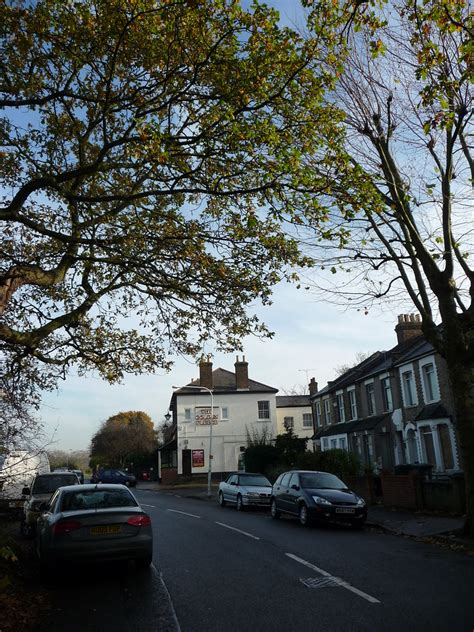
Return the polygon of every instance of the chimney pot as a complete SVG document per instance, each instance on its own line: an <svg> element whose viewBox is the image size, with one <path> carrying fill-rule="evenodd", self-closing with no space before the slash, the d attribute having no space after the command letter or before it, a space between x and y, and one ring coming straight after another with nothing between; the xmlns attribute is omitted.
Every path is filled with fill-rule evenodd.
<svg viewBox="0 0 474 632"><path fill-rule="evenodd" d="M395 331L397 335L398 344L401 344L412 338L419 336L422 332L421 325L421 319L419 314L404 314L398 316L398 322L395 328Z"/></svg>
<svg viewBox="0 0 474 632"><path fill-rule="evenodd" d="M245 356L243 356L243 360L239 362L238 355L235 364L235 381L237 390L249 390L248 364L245 360Z"/></svg>
<svg viewBox="0 0 474 632"><path fill-rule="evenodd" d="M310 396L313 395L315 395L318 391L318 383L316 382L314 377L312 377L309 384L309 392Z"/></svg>
<svg viewBox="0 0 474 632"><path fill-rule="evenodd" d="M199 385L208 388L212 390L213 388L213 378L212 371L213 363L208 360L201 360L199 366L200 374L199 381Z"/></svg>

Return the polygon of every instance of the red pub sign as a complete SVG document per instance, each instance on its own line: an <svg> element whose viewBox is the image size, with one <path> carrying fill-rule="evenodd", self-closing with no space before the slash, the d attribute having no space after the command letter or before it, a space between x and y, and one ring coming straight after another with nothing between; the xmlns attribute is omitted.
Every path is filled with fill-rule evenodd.
<svg viewBox="0 0 474 632"><path fill-rule="evenodd" d="M198 450L192 450L192 467L204 467L204 450L200 449Z"/></svg>

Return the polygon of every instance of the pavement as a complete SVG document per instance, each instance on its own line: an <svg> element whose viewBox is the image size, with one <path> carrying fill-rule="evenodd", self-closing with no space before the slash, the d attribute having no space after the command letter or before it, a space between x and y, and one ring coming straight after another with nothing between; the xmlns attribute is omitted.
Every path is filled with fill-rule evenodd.
<svg viewBox="0 0 474 632"><path fill-rule="evenodd" d="M369 506L368 513L367 526L380 528L394 534L421 538L444 537L458 540L462 540L462 531L465 519L461 516L445 515L401 510L380 505ZM213 484L211 490L211 497L208 497L207 487L201 485L185 484L166 485L155 482L139 482L138 489L151 490L167 493L171 493L185 497L200 499L206 501L216 502L218 486Z"/></svg>

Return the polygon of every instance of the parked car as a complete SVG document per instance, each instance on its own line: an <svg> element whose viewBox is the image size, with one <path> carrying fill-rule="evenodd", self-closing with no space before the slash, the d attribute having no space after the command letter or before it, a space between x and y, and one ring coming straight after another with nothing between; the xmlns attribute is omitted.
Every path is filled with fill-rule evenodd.
<svg viewBox="0 0 474 632"><path fill-rule="evenodd" d="M123 484L129 487L136 487L136 476L128 474L118 469L99 469L91 478L91 483L100 483L119 484Z"/></svg>
<svg viewBox="0 0 474 632"><path fill-rule="evenodd" d="M37 520L40 514L40 507L44 502L49 500L55 491L61 486L76 485L79 483L77 475L72 472L50 472L36 475L30 488L26 487L22 489L22 494L29 497L24 502L23 511L20 524L20 528L23 535L28 536L32 535L35 531Z"/></svg>
<svg viewBox="0 0 474 632"><path fill-rule="evenodd" d="M78 478L80 483L83 484L84 482L84 474L82 470L77 470L75 469L70 471L76 474Z"/></svg>
<svg viewBox="0 0 474 632"><path fill-rule="evenodd" d="M127 486L103 484L99 485L86 484L59 488L51 499L49 503L42 506L42 512L38 520L36 548L42 572L47 575L57 570L59 574L73 562L85 562L133 559L138 567L146 568L152 563L153 537L150 517L141 507Z"/></svg>
<svg viewBox="0 0 474 632"><path fill-rule="evenodd" d="M268 507L270 503L272 487L270 481L263 475L258 473L238 472L233 472L219 485L218 494L219 505L224 506L228 503L234 504L239 511L251 506L261 506Z"/></svg>
<svg viewBox="0 0 474 632"><path fill-rule="evenodd" d="M280 475L273 486L271 500L271 514L273 519L278 519L282 513L292 514L298 516L301 524L306 525L312 521L341 522L347 523L355 527L363 526L367 516L367 507L365 501L349 489L346 484L333 474L325 472L311 471L289 471Z"/></svg>

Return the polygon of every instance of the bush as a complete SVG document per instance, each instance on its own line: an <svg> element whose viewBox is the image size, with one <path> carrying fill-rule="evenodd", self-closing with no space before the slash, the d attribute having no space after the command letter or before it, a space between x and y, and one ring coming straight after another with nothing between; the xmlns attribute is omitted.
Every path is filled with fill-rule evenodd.
<svg viewBox="0 0 474 632"><path fill-rule="evenodd" d="M280 451L272 445L263 445L254 445L246 448L244 459L245 463L245 470L249 472L259 472L266 475L272 467L278 465L281 455Z"/></svg>
<svg viewBox="0 0 474 632"><path fill-rule="evenodd" d="M308 451L298 456L297 466L299 469L318 470L332 473L343 479L346 476L354 476L358 474L360 470L360 463L358 457L354 454L341 449L333 449L322 452L312 452Z"/></svg>

